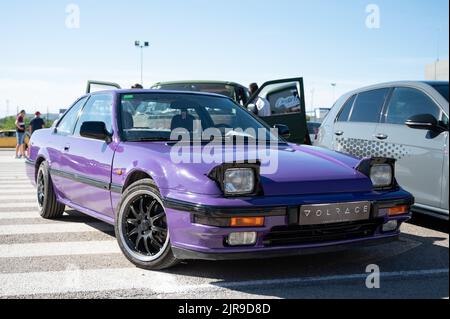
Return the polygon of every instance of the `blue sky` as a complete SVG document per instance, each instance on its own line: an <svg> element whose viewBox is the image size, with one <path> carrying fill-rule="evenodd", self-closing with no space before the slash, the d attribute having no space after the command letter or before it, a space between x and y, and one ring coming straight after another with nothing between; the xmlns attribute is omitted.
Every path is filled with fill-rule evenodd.
<svg viewBox="0 0 450 319"><path fill-rule="evenodd" d="M235 0L222 1L206 0L137 0L133 1L81 0L63 1L57 0L23 1L0 1L0 117L6 113L6 99L11 113L15 112L17 106L31 112L36 109L53 111L66 106L84 92L86 80L91 79L115 81L126 87L139 81L139 51L133 46L134 40L148 40L152 46L145 51L145 82L147 87L158 81L192 79L230 80L246 84L253 81L261 82L282 77L301 76L305 78L308 107L314 101L315 106L329 106L340 94L363 85L384 81L410 79L423 80L425 64L435 61L440 41L440 59L448 59L449 31L448 0L425 1L421 0ZM66 6L72 3L80 7L80 29L66 28ZM366 6L372 3L380 8L380 29L369 29L366 25ZM330 84L336 82L337 86L335 94Z"/></svg>

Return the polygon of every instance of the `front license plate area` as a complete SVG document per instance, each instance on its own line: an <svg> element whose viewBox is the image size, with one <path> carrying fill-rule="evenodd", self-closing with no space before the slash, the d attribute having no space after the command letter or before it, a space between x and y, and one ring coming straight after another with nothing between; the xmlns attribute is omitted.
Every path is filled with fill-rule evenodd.
<svg viewBox="0 0 450 319"><path fill-rule="evenodd" d="M370 220L371 210L371 202L354 202L352 203L328 204L303 206L300 209L300 225L318 225L366 220Z"/></svg>

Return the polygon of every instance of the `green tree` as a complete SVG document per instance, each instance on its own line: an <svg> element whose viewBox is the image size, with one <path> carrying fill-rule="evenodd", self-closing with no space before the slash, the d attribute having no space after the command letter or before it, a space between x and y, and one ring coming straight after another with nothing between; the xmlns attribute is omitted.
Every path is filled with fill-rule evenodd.
<svg viewBox="0 0 450 319"><path fill-rule="evenodd" d="M8 117L0 120L0 130L14 130L15 128L15 122L16 118L14 117Z"/></svg>

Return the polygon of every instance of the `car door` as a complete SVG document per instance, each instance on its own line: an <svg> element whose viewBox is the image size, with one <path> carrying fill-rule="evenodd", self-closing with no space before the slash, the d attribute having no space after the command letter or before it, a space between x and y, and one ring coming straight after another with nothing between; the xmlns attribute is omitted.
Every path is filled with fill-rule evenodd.
<svg viewBox="0 0 450 319"><path fill-rule="evenodd" d="M375 133L380 121L383 108L391 88L382 88L361 92L350 97L341 110L336 118L333 128L333 149L337 151L349 154L361 158L370 157L375 156L378 150L380 141L375 138Z"/></svg>
<svg viewBox="0 0 450 319"><path fill-rule="evenodd" d="M108 143L105 141L87 138L80 136L80 130L83 123L88 122L104 122L108 130L112 133L112 112L113 96L110 94L96 94L91 96L81 112L73 135L68 138L64 147L64 153L63 155L65 166L61 168L72 181L69 183L65 184L64 191L68 199L74 204L109 217L113 218L113 211L111 205L110 188L113 157L117 146L115 142Z"/></svg>
<svg viewBox="0 0 450 319"><path fill-rule="evenodd" d="M271 108L271 115L260 118L270 126L277 124L283 124L289 127L291 135L289 141L294 143L303 144L311 144L307 127L305 102L303 78L292 78L265 82L259 89L249 100L245 107L252 109L259 98L264 98L269 101Z"/></svg>
<svg viewBox="0 0 450 319"><path fill-rule="evenodd" d="M442 186L445 182L443 174L446 145L448 138L448 131L439 133L427 130L409 128L405 123L411 116L422 114L431 114L438 120L448 123L448 118L438 104L424 91L411 87L396 87L393 91L389 102L386 106L382 123L377 130L376 136L384 136L380 148L382 156L397 158L396 173L399 184L415 196L417 204L429 206L436 208L441 208Z"/></svg>
<svg viewBox="0 0 450 319"><path fill-rule="evenodd" d="M64 169L68 165L64 156L65 149L68 140L73 134L81 111L88 99L88 97L84 97L75 102L74 104L62 117L57 123L52 135L52 139L47 146L49 165L50 165L52 180L58 195L64 198L69 198L65 192L66 185L72 182L68 179L67 179L64 173Z"/></svg>

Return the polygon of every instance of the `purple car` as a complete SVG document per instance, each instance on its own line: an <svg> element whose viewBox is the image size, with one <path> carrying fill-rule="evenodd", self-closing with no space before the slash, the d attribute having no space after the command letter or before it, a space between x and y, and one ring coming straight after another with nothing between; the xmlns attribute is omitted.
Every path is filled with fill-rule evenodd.
<svg viewBox="0 0 450 319"><path fill-rule="evenodd" d="M52 128L36 132L31 139L31 156L27 163L27 173L37 188L37 196L41 217L48 219L61 218L66 206L115 226L116 237L125 256L137 266L147 269L163 269L171 267L181 260L199 259L208 260L247 259L308 254L388 242L398 239L401 224L410 218L410 208L414 200L411 194L401 189L395 179L395 160L383 158L359 159L325 149L289 144L283 139L289 136L289 128L279 124L275 130L227 97L204 93L143 90L113 90L88 94L77 101ZM219 132L218 136L210 137L211 132Z"/></svg>

